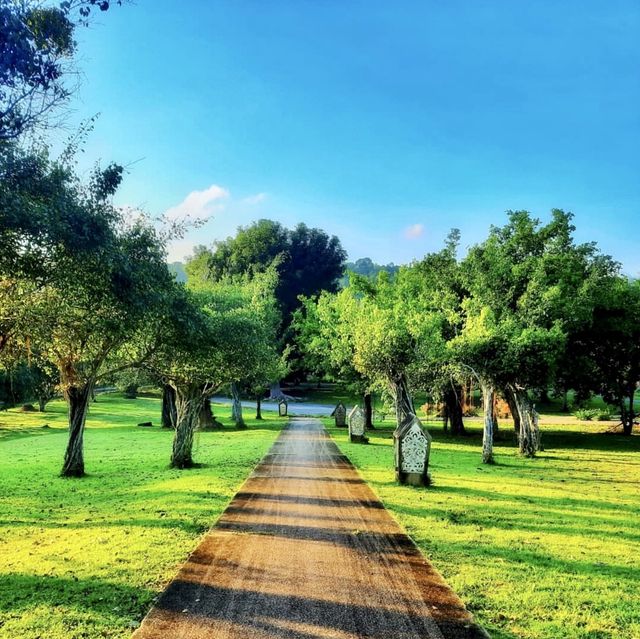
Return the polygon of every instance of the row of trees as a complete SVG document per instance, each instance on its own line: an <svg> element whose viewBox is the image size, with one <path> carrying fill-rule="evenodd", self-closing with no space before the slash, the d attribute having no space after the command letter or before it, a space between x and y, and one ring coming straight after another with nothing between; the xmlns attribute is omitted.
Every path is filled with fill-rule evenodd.
<svg viewBox="0 0 640 639"><path fill-rule="evenodd" d="M143 216L132 220L113 206L111 199L120 182L122 171L117 165L95 170L88 184L81 184L68 164L7 144L0 155L0 209L3 229L0 256L0 357L5 367L54 367L69 408L69 437L62 474L75 477L84 474L83 441L87 410L95 386L130 368L140 368L159 384L171 386L175 395L175 435L171 463L179 468L192 465L191 442L205 400L223 384L266 386L280 375L280 356L277 348L280 317L274 295L277 279L274 270L249 278L231 275L216 281L198 282L190 289L176 282L168 270L165 258L166 233L159 232Z"/></svg>
<svg viewBox="0 0 640 639"><path fill-rule="evenodd" d="M170 390L174 400L170 412L175 432L171 464L183 468L192 464L191 450L194 431L209 395L222 384L264 386L281 374L279 344L280 315L274 295L278 282L274 269L265 268L255 278L232 273L188 287L177 283L166 267L166 241L183 230L178 225L160 230L143 216L132 217L113 206L113 197L122 180L123 168L116 164L96 168L86 182L77 178L74 162L81 142L76 136L59 158L52 159L46 146L35 135L60 122L60 108L71 97L77 76L74 66L76 30L87 24L96 11L107 11L112 3L101 0L71 0L53 6L27 0L20 2L0 2L0 357L1 381L9 401L33 393L43 406L56 389L63 393L69 409L69 437L61 473L66 476L84 475L83 441L87 412L95 387L123 375L128 370L144 371L145 377Z"/></svg>
<svg viewBox="0 0 640 639"><path fill-rule="evenodd" d="M366 393L377 387L391 393L399 425L414 408L412 396L418 389L442 400L453 434L462 432L463 386L471 377L481 388L484 407L483 462L493 461L493 435L497 425L493 409L496 392L504 396L512 411L522 455L533 456L540 449L540 436L532 398L535 393L552 388L561 393L573 388L580 398L596 392L621 410L624 434L631 434L634 418L633 399L640 376L640 283L620 276L618 263L598 252L595 244L575 244L571 214L553 209L550 223L543 224L525 211L509 212L509 221L504 227L492 227L487 240L472 247L461 261L456 258L460 235L454 229L442 250L399 270L395 278L381 272L376 281L353 275L349 286L336 294L325 293L316 298L308 298L295 320L299 345L315 372L349 381L353 388Z"/></svg>

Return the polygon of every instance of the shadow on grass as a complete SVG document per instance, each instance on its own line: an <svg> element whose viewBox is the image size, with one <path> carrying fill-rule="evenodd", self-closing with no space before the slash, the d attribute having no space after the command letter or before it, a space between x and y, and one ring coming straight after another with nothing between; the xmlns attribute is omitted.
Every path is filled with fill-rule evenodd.
<svg viewBox="0 0 640 639"><path fill-rule="evenodd" d="M577 514L568 510L571 504L565 504L565 509L561 514L562 520L558 522L558 511L543 508L544 500L537 500L531 507L530 513L525 515L519 513L517 518L507 516L515 511L507 504L504 511L495 506L487 509L487 514L472 507L467 511L464 506L454 509L439 507L431 505L420 508L394 503L392 507L394 511L416 517L429 517L449 522L454 525L479 527L489 529L497 529L516 532L520 531L534 533L557 534L583 538L593 538L597 540L613 536L621 542L636 543L640 541L640 534L625 530L629 525L629 518L636 518L639 510L630 508L627 514L621 513L620 518L599 519L596 514ZM514 498L514 501L522 502L526 500ZM556 507L562 508L561 502Z"/></svg>
<svg viewBox="0 0 640 639"><path fill-rule="evenodd" d="M155 593L147 589L109 582L95 578L83 578L51 576L40 576L17 573L0 575L0 612L7 613L25 611L44 605L52 607L67 606L97 613L106 617L119 617L126 615L140 618L153 601Z"/></svg>
<svg viewBox="0 0 640 639"><path fill-rule="evenodd" d="M57 426L53 427L46 426L30 427L13 426L9 428L0 426L0 441L6 441L14 439L22 439L27 437L42 436L57 434L66 434L68 429Z"/></svg>
<svg viewBox="0 0 640 639"><path fill-rule="evenodd" d="M544 448L550 451L556 449L589 450L597 450L623 453L640 451L640 437L637 433L631 436L601 432L579 432L557 428L551 429L542 427L542 440ZM426 427L432 436L435 442L456 444L457 446L480 447L482 439L482 428L471 426L464 435L454 437L442 431L442 426L425 422ZM513 429L504 427L496 435L494 444L499 448L517 448L517 443ZM394 426L385 424L376 426L375 431L369 431L371 443L375 443L375 439L392 439ZM327 429L333 435L338 435L342 431L333 427Z"/></svg>

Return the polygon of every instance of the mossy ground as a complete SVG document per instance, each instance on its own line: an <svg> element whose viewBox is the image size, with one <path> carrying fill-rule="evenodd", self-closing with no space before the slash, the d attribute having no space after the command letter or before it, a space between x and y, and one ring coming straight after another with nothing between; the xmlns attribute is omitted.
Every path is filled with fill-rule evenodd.
<svg viewBox="0 0 640 639"><path fill-rule="evenodd" d="M59 477L66 440L66 408L62 401L51 402L45 413L0 412L0 637L10 639L67 639L129 636L156 596L211 525L274 440L284 422L267 412L263 423L248 419L249 430L237 431L230 424L228 408L215 407L215 414L228 426L222 431L200 432L196 437L193 458L203 466L183 471L168 468L173 432L158 428L160 407L159 398L124 400L114 395L102 395L91 408L85 439L86 477L78 480ZM154 428L137 427L142 421L154 421Z"/></svg>
<svg viewBox="0 0 640 639"><path fill-rule="evenodd" d="M640 436L602 435L606 427L599 423L543 426L544 451L535 459L519 458L505 423L501 435L506 438L496 446L496 465L488 466L480 464L480 428L471 426L470 437L455 439L443 435L441 423L428 425L434 437L431 459L432 488L425 489L397 485L393 476L392 422L388 422L370 433L370 445L349 444L346 429L329 428L332 436L387 506L495 639L638 639L640 635Z"/></svg>

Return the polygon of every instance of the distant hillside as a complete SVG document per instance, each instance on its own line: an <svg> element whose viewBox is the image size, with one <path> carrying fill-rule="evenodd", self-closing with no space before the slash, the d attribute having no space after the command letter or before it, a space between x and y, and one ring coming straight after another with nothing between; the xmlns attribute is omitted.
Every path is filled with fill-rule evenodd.
<svg viewBox="0 0 640 639"><path fill-rule="evenodd" d="M392 263L381 265L374 263L369 257L359 259L354 262L348 262L345 266L345 273L340 283L342 287L348 286L348 272L353 272L371 279L375 279L380 271L385 271L393 275L398 272L400 266Z"/></svg>
<svg viewBox="0 0 640 639"><path fill-rule="evenodd" d="M176 281L181 282L186 282L187 278L183 263L178 261L179 262L173 262L168 264L169 271L175 276Z"/></svg>

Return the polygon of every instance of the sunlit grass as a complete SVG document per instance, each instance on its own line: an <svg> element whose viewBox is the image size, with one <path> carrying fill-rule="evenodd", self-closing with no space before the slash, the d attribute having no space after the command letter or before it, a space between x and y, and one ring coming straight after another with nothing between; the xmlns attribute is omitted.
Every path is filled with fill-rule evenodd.
<svg viewBox="0 0 640 639"><path fill-rule="evenodd" d="M437 424L430 425L434 440L430 466L435 486L426 489L398 486L393 477L392 424L387 422L384 428L370 433L370 445L349 444L345 430L330 429L334 438L385 503L494 638L579 639L639 639L640 628L640 436L603 435L603 424L544 427L545 451L535 460L520 458L513 447L510 434L504 425L505 442L497 445L496 466L480 465L480 430L461 440L446 438Z"/></svg>
<svg viewBox="0 0 640 639"><path fill-rule="evenodd" d="M152 398L129 400L103 395L92 406L85 438L86 479L63 479L58 476L66 443L65 408L61 401L52 402L45 414L11 411L0 414L0 637L10 639L128 637L153 600L217 517L276 437L283 422L267 412L263 423L248 419L249 430L237 432L230 424L228 408L214 407L227 427L222 431L201 432L196 436L194 458L202 467L184 471L168 469L173 431L159 429L160 400ZM154 421L154 428L137 427L141 421Z"/></svg>

